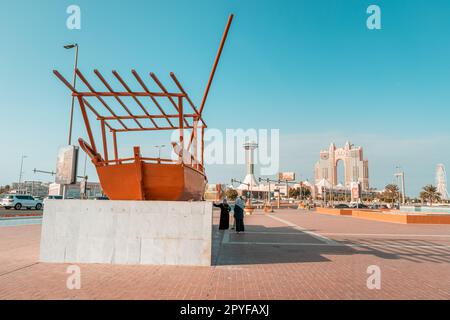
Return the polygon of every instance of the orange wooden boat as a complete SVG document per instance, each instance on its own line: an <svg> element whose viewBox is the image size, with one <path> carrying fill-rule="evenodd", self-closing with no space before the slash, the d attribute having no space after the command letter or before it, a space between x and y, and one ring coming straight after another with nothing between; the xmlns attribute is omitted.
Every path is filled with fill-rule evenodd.
<svg viewBox="0 0 450 320"><path fill-rule="evenodd" d="M96 169L104 193L112 200L139 200L194 201L203 200L207 179L204 168L204 132L206 124L202 117L202 113L222 50L234 15L230 14L199 110L197 109L173 72L170 76L179 90L175 93L168 91L154 73L149 74L161 91L155 92L150 90L142 78L135 70L131 71L139 86L139 91L133 90L116 71L111 72L121 85L121 92L114 89L97 69L93 71L108 91L96 91L79 69L75 69L75 73L81 80L87 89L86 91L79 91L66 80L58 71L54 70L54 74L72 91L72 95L78 100L88 136L89 143L80 138L78 143L91 159ZM178 130L180 141L172 143L177 159L167 159L142 157L139 146L134 146L133 157L120 158L118 154L117 135L123 132L148 131L158 131L161 130ZM98 151L88 114L89 110L100 123L102 142L102 154ZM138 115L128 107L122 97L132 98L141 111ZM175 110L168 114L157 100L166 97ZM117 114L105 100L111 97L125 114ZM110 159L108 149L108 138L112 139L114 157ZM144 99L151 100L155 108L151 111L144 106ZM189 107L189 113L185 109L185 101ZM200 141L200 153L197 147ZM164 126L157 122L164 121ZM108 130L112 136L106 135ZM185 141L185 135L190 137ZM96 107L92 99L97 103Z"/></svg>

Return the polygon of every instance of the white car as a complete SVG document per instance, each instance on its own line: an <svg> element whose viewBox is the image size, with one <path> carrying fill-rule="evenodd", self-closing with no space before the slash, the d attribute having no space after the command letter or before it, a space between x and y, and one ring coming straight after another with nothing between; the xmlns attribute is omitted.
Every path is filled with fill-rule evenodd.
<svg viewBox="0 0 450 320"><path fill-rule="evenodd" d="M0 200L0 206L5 208L6 209L14 208L15 210L19 210L23 208L41 210L43 206L43 202L34 198L30 195L25 195L7 194L9 195L4 195Z"/></svg>

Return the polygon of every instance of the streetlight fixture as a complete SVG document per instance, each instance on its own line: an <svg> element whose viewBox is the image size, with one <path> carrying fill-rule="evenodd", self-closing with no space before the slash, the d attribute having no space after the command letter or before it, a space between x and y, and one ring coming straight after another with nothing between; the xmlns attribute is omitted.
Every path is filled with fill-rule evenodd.
<svg viewBox="0 0 450 320"><path fill-rule="evenodd" d="M300 200L303 201L303 187L302 174L299 175L300 180L299 178L300 182L299 180L300 188Z"/></svg>
<svg viewBox="0 0 450 320"><path fill-rule="evenodd" d="M75 63L74 68L73 83L73 87L76 88L76 82L77 76L76 72L78 63L78 51L79 47L77 43L73 44L70 44L64 45L64 48L68 50L75 48ZM70 115L69 128L68 145L71 145L72 133L73 120L74 106L74 101L75 97L73 96L72 95L71 108Z"/></svg>
<svg viewBox="0 0 450 320"><path fill-rule="evenodd" d="M397 171L394 175L397 179L396 184L398 185L400 179L401 189L401 204L405 204L405 188L404 175L404 171L402 171L400 166L396 166Z"/></svg>
<svg viewBox="0 0 450 320"><path fill-rule="evenodd" d="M161 157L161 149L167 146L163 144L164 145L156 145L153 147L158 148L158 161L160 161Z"/></svg>
<svg viewBox="0 0 450 320"><path fill-rule="evenodd" d="M19 177L18 188L19 194L22 188L21 185L22 187L22 182L23 166L24 159L28 157L26 155L22 155L21 159L21 163Z"/></svg>

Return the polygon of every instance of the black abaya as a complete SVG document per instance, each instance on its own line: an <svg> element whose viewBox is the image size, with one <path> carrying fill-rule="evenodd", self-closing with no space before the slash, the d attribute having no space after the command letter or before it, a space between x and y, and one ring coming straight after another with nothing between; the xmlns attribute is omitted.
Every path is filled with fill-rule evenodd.
<svg viewBox="0 0 450 320"><path fill-rule="evenodd" d="M228 204L224 204L223 203L219 204L212 204L216 207L218 207L221 209L219 226L219 230L228 230L229 228L229 213L231 210L230 206Z"/></svg>

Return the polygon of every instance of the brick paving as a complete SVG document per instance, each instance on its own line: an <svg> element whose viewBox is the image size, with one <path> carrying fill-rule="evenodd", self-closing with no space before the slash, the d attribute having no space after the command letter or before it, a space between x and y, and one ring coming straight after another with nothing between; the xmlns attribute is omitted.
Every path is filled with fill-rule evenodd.
<svg viewBox="0 0 450 320"><path fill-rule="evenodd" d="M450 225L403 225L326 215L300 210L276 210L272 217L259 213L246 217L246 234L236 234L217 230L217 211L214 217L213 244L213 267L144 266L81 264L81 290L69 290L66 286L68 264L47 264L38 262L40 234L40 225L0 227L0 299L237 299L241 300L250 299L450 299ZM369 290L366 285L368 276L367 267L371 265L379 266L381 270L381 290Z"/></svg>

